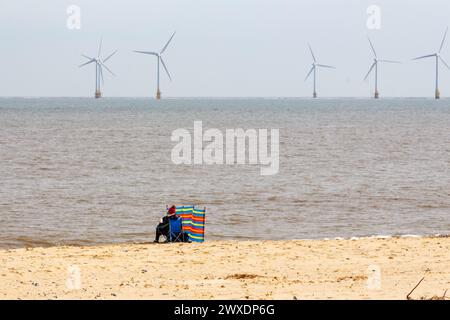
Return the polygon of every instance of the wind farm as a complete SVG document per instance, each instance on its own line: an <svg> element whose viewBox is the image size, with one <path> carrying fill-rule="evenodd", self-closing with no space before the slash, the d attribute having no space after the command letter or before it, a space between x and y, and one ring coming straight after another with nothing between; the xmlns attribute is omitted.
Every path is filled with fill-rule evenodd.
<svg viewBox="0 0 450 320"><path fill-rule="evenodd" d="M102 49L103 41L101 38L96 57L83 54L81 56L88 60L79 66L81 68L91 64L95 65L95 92L94 97L97 99L103 97L102 89L104 82L104 68L112 75L115 76L112 70L105 64L117 53L117 50L113 52L104 59L102 57ZM177 33L173 32L161 50L157 51L149 51L133 50L134 53L156 56L156 100L162 99L161 84L161 65L169 80L173 80L163 56ZM379 68L380 64L401 64L401 61L393 60L381 59L370 37L367 37L373 56L373 61L368 70L364 78L365 82L373 73L374 79L374 86L372 98L376 99L380 99L380 93L379 89L380 85ZM448 31L447 27L438 50L434 53L418 57L411 60L420 60L430 58L435 58L435 99L440 99L441 96L439 86L439 74L440 62L449 70L450 66L442 55ZM336 67L331 65L323 64L319 62L313 49L309 43L307 44L312 60L312 64L304 80L306 82L311 76L313 85L312 98L318 98L318 69L336 69Z"/></svg>
<svg viewBox="0 0 450 320"><path fill-rule="evenodd" d="M441 52L445 43L446 38L448 31L448 26L446 29L438 51L434 53L427 55L418 57L413 59L414 60L419 60L429 58L435 58L435 99L440 99L439 82L439 61L441 61L449 70L450 68L450 67L442 56Z"/></svg>
<svg viewBox="0 0 450 320"><path fill-rule="evenodd" d="M98 99L102 97L102 93L101 89L104 82L103 69L104 68L110 73L114 76L115 75L111 70L105 63L113 56L117 53L117 50L113 52L108 56L104 59L101 58L103 38L100 41L97 57L91 57L83 54L81 55L85 58L89 60L79 66L81 68L90 64L93 63L95 64L95 98Z"/></svg>
<svg viewBox="0 0 450 320"><path fill-rule="evenodd" d="M373 61L374 61L364 79L365 81L373 70L375 70L375 81L374 98L377 99L379 98L378 83L378 64L381 63L401 63L398 61L379 59L378 57L372 41L371 41L369 37L368 40L374 56Z"/></svg>
<svg viewBox="0 0 450 320"><path fill-rule="evenodd" d="M135 51L133 52L137 53L156 56L157 60L157 82L156 99L159 100L161 99L160 82L160 65L161 63L170 81L172 80L171 76L166 65L162 56L168 47L174 37L176 33L175 31L164 46L158 54L158 52L146 51Z"/></svg>
<svg viewBox="0 0 450 320"><path fill-rule="evenodd" d="M317 68L328 68L335 69L335 67L334 66L326 65L318 63L315 56L310 44L308 44L309 49L313 60L312 66L310 70L305 79L305 81L308 79L311 74L313 74L313 98L317 98L316 85L317 79L316 81L317 72Z"/></svg>

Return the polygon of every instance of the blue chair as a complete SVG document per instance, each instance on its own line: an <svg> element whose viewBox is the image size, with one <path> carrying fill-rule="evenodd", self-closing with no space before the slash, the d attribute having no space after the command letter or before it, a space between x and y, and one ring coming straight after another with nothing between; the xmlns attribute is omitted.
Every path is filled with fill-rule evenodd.
<svg viewBox="0 0 450 320"><path fill-rule="evenodd" d="M183 242L182 220L182 219L183 218L179 217L176 219L169 219L169 228L168 241L171 242Z"/></svg>

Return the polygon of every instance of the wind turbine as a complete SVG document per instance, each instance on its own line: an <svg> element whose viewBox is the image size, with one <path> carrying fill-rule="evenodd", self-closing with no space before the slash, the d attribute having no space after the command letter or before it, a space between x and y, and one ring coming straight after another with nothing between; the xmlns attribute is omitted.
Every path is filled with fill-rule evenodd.
<svg viewBox="0 0 450 320"><path fill-rule="evenodd" d="M377 99L379 98L378 85L378 63L400 63L399 61L395 61L389 60L378 59L377 54L373 45L370 39L371 38L368 38L372 51L374 55L374 61L364 79L365 80L366 80L374 68L375 70L375 87L374 98Z"/></svg>
<svg viewBox="0 0 450 320"><path fill-rule="evenodd" d="M161 99L160 84L160 65L161 63L170 80L172 80L170 74L164 61L162 56L165 51L169 45L176 33L175 31L162 49L159 53L155 52L145 51L135 51L133 52L140 53L149 55L153 55L157 57L157 86L156 99L159 100Z"/></svg>
<svg viewBox="0 0 450 320"><path fill-rule="evenodd" d="M312 49L310 45L308 44L309 49L313 59L312 67L306 77L305 80L306 81L313 72L313 80L314 84L313 91L313 98L317 98L316 87L316 79L317 67L328 68L336 69L335 68L334 66L325 65L317 63L317 61L314 54Z"/></svg>
<svg viewBox="0 0 450 320"><path fill-rule="evenodd" d="M438 52L428 55L415 58L412 60L417 60L427 58L435 57L436 71L436 82L435 95L435 99L440 99L439 84L439 59L449 70L450 68L449 66L440 54L443 48L446 38L448 30L448 27L447 27L443 38Z"/></svg>
<svg viewBox="0 0 450 320"><path fill-rule="evenodd" d="M102 44L102 40L101 38L98 53L98 54L96 58L90 57L83 54L81 55L85 58L89 60L89 61L79 66L80 68L95 62L96 73L95 71L95 98L97 99L102 97L101 89L101 85L104 83L103 74L103 68L104 68L114 76L116 75L104 64L111 58L111 57L117 53L117 50L112 53L106 58L102 60L101 56Z"/></svg>

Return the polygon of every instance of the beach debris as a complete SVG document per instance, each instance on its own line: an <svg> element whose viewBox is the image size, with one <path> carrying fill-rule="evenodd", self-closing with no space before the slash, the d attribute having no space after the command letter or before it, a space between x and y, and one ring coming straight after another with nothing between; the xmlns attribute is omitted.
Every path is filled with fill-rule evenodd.
<svg viewBox="0 0 450 320"><path fill-rule="evenodd" d="M345 276L339 277L335 280L338 282L349 280L358 281L363 281L368 279L369 278L365 275L351 275L349 276Z"/></svg>
<svg viewBox="0 0 450 320"><path fill-rule="evenodd" d="M418 300L423 300L438 301L448 300L447 297L443 296L437 296L435 295L430 298L426 296L420 297L421 298ZM412 300L414 300L413 298Z"/></svg>
<svg viewBox="0 0 450 320"><path fill-rule="evenodd" d="M259 275L251 274L242 273L239 273L235 274L229 275L225 278L226 280L231 279L243 280L250 279L254 279L260 277Z"/></svg>
<svg viewBox="0 0 450 320"><path fill-rule="evenodd" d="M437 296L435 295L430 298L429 298L425 296L420 297L420 300L445 300L447 299L446 296L448 290L447 288L444 292L443 296ZM424 276L416 285L408 294L407 297L406 295L407 300L416 300L410 296L421 283L425 278Z"/></svg>
<svg viewBox="0 0 450 320"><path fill-rule="evenodd" d="M422 278L411 291L407 294L406 298L408 299L406 300L414 300L411 297L411 295L414 291L421 283L425 278L426 277L422 277Z"/></svg>
<svg viewBox="0 0 450 320"><path fill-rule="evenodd" d="M446 294L448 290L447 288L444 292L443 296L436 296L436 295L432 297L429 299L427 300L447 300L446 295Z"/></svg>

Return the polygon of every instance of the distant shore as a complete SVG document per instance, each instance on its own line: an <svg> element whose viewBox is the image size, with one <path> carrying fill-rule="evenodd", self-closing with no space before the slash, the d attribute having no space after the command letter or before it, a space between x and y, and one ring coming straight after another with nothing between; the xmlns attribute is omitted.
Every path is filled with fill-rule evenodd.
<svg viewBox="0 0 450 320"><path fill-rule="evenodd" d="M450 286L450 237L426 237L422 238L365 238L354 240L300 240L278 241L211 241L201 244L128 244L87 247L61 247L0 250L0 299L404 299L421 278L426 277L410 296L414 299L441 297Z"/></svg>

